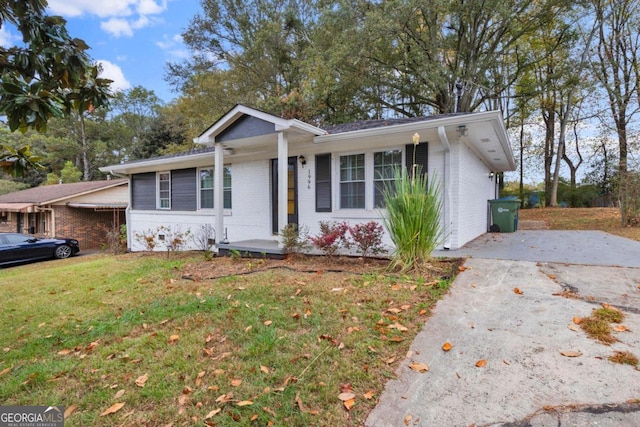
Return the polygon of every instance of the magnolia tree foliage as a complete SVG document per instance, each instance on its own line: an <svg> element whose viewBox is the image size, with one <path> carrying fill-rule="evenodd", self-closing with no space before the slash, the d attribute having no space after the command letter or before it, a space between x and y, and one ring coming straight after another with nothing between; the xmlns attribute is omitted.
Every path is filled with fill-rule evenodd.
<svg viewBox="0 0 640 427"><path fill-rule="evenodd" d="M54 117L61 117L74 112L81 114L108 103L110 81L98 77L99 69L91 61L87 53L88 47L83 40L71 37L66 30L66 22L62 17L45 15L46 0L3 0L0 4L0 27L9 23L15 25L22 36L22 44L8 47L0 47L0 115L4 115L11 131L19 130L25 132L30 129L45 131L49 120ZM24 170L35 166L38 162L28 156L30 149L11 152L4 143L0 148L0 162L13 163L12 174L23 174Z"/></svg>

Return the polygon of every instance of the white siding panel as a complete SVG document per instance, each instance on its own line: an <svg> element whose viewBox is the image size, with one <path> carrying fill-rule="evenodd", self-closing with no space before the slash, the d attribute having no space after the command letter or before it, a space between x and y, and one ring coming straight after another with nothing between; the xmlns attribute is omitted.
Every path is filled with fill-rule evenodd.
<svg viewBox="0 0 640 427"><path fill-rule="evenodd" d="M268 159L259 161L236 164L232 164L232 209L225 211L224 223L229 241L231 242L252 239L272 239L271 229L270 172L270 164ZM199 210L194 212L176 211L142 211L131 210L130 215L130 221L128 225L133 236L155 231L162 226L185 232L189 229L193 235L201 229L201 224L215 224L215 216L213 210ZM145 251L144 245L133 237L131 244L131 251ZM225 236L225 230L216 230L216 241L221 241ZM193 241L184 249L199 249ZM159 247L155 250L166 250L166 247Z"/></svg>
<svg viewBox="0 0 640 427"><path fill-rule="evenodd" d="M466 144L455 144L457 157L457 168L455 179L457 186L454 208L456 226L454 234L455 239L451 241L454 249L458 249L470 241L483 234L487 231L488 210L488 200L494 198L495 179L489 180L489 169Z"/></svg>

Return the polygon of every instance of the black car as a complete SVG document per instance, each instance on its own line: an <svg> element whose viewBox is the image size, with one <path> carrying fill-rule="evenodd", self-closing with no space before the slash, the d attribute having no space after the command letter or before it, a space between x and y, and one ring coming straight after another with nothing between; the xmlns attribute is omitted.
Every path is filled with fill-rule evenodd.
<svg viewBox="0 0 640 427"><path fill-rule="evenodd" d="M44 238L37 238L33 236L16 233L0 233L0 266L51 258L64 259L69 257L78 253L80 249L78 241L74 239Z"/></svg>

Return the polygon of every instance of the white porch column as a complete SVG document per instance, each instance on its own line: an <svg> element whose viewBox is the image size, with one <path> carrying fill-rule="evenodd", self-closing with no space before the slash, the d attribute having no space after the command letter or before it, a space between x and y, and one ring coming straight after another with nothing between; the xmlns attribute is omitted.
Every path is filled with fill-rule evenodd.
<svg viewBox="0 0 640 427"><path fill-rule="evenodd" d="M278 232L284 229L288 222L288 142L287 133L283 131L278 132Z"/></svg>
<svg viewBox="0 0 640 427"><path fill-rule="evenodd" d="M216 245L225 239L224 218L224 168L223 149L221 141L214 144L215 148L214 181L214 201L215 223L215 231Z"/></svg>

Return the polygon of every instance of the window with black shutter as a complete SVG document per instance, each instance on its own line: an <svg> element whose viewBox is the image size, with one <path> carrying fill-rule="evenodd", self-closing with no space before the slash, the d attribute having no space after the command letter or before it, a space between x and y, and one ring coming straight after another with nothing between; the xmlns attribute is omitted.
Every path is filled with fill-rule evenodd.
<svg viewBox="0 0 640 427"><path fill-rule="evenodd" d="M315 155L315 174L316 178L315 182L316 186L316 212L332 212L332 205L331 201L332 197L331 185L332 187L331 176L331 154Z"/></svg>
<svg viewBox="0 0 640 427"><path fill-rule="evenodd" d="M409 176L413 176L414 166L415 165L421 176L423 176L428 173L428 143L424 142L417 145L411 144L406 145L405 151L406 153L406 162L407 169Z"/></svg>

